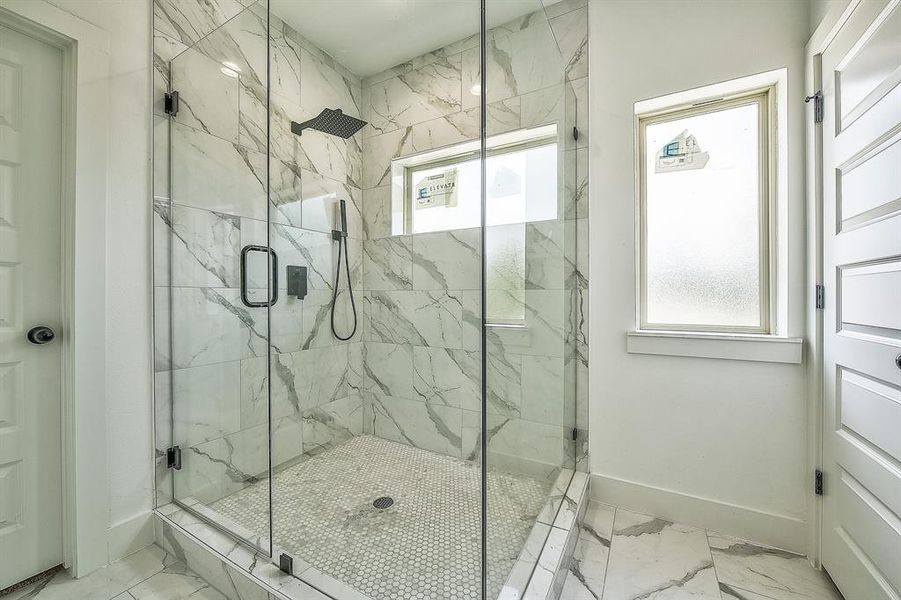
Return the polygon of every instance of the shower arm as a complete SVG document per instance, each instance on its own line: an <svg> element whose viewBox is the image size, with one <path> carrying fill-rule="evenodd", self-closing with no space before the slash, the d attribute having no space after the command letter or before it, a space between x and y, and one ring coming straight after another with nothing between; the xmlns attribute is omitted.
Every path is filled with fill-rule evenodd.
<svg viewBox="0 0 901 600"><path fill-rule="evenodd" d="M296 135L300 136L303 130L312 127L314 122L316 121L316 118L305 121L302 123L298 123L294 121L291 121L291 132Z"/></svg>

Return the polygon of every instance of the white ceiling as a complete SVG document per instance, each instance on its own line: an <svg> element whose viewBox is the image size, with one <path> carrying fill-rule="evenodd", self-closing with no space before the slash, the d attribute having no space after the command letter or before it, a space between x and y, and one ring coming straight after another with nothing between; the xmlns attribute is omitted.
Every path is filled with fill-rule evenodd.
<svg viewBox="0 0 901 600"><path fill-rule="evenodd" d="M479 0L270 0L271 10L313 43L333 57L357 75L365 77L477 33L479 29ZM487 4L487 23L490 28L541 8L542 0L489 0Z"/></svg>

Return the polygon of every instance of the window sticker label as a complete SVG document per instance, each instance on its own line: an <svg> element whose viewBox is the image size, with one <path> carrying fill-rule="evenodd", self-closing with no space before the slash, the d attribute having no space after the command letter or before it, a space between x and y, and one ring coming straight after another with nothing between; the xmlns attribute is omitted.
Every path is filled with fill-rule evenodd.
<svg viewBox="0 0 901 600"><path fill-rule="evenodd" d="M655 165L655 173L662 173L703 169L709 161L709 153L703 152L696 137L688 132L688 130L684 130L661 148L657 155Z"/></svg>
<svg viewBox="0 0 901 600"><path fill-rule="evenodd" d="M454 168L422 179L415 186L415 209L423 209L437 207L457 207L457 169Z"/></svg>

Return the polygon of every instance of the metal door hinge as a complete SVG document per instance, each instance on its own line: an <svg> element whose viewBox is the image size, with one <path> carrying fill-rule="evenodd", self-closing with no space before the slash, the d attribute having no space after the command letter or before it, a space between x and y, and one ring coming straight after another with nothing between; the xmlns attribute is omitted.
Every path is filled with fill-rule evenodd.
<svg viewBox="0 0 901 600"><path fill-rule="evenodd" d="M825 308L825 286L818 284L815 289L815 307L820 310Z"/></svg>
<svg viewBox="0 0 901 600"><path fill-rule="evenodd" d="M171 469L180 470L182 467L182 454L179 445L166 449L167 468Z"/></svg>
<svg viewBox="0 0 901 600"><path fill-rule="evenodd" d="M573 428L571 432L571 437L573 441L577 441L578 439L578 430L577 428Z"/></svg>
<svg viewBox="0 0 901 600"><path fill-rule="evenodd" d="M173 91L164 94L164 109L165 113L171 116L176 116L179 109L179 91Z"/></svg>
<svg viewBox="0 0 901 600"><path fill-rule="evenodd" d="M823 472L818 469L815 472L815 483L814 490L816 495L823 496Z"/></svg>
<svg viewBox="0 0 901 600"><path fill-rule="evenodd" d="M822 123L823 121L824 100L822 91L817 91L815 94L805 97L805 103L809 103L812 99L814 102L814 123Z"/></svg>
<svg viewBox="0 0 901 600"><path fill-rule="evenodd" d="M573 139L577 141L579 138L579 132L578 128L574 126L572 131Z"/></svg>

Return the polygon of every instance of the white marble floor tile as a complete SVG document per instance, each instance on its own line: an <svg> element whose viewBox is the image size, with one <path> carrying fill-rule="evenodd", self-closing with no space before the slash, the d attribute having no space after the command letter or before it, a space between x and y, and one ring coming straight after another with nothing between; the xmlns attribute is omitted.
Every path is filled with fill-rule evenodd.
<svg viewBox="0 0 901 600"><path fill-rule="evenodd" d="M578 541L570 561L569 570L564 586L564 592L561 597L570 600L579 600L583 598L601 598L605 582L614 521L615 508L601 503L591 502L588 507L584 518L579 524Z"/></svg>
<svg viewBox="0 0 901 600"><path fill-rule="evenodd" d="M130 589L128 593L136 600L227 600L226 597L197 575L189 570L183 563L176 563Z"/></svg>
<svg viewBox="0 0 901 600"><path fill-rule="evenodd" d="M719 600L721 598L705 531L652 517L620 509L616 512L604 593L604 600L670 600L687 598L696 599L706 598Z"/></svg>
<svg viewBox="0 0 901 600"><path fill-rule="evenodd" d="M158 546L153 545L148 547L79 579L74 579L64 570L48 580L38 582L33 586L18 590L2 599L6 600L108 600L118 596L127 590L158 573L176 561Z"/></svg>
<svg viewBox="0 0 901 600"><path fill-rule="evenodd" d="M737 589L732 587L727 584L720 582L719 586L723 600L772 600L767 597L750 591Z"/></svg>
<svg viewBox="0 0 901 600"><path fill-rule="evenodd" d="M3 600L170 600L228 600L225 596L214 588L210 584L158 546L152 545L106 567L98 570L80 579L72 579L67 572L61 572L47 580L42 581L3 597Z"/></svg>
<svg viewBox="0 0 901 600"><path fill-rule="evenodd" d="M571 571L567 574L561 594L560 600L600 600L601 595L589 587L584 581L580 580L578 576Z"/></svg>
<svg viewBox="0 0 901 600"><path fill-rule="evenodd" d="M746 594L737 598L756 598L751 594L758 594L776 600L840 600L841 596L824 573L811 567L806 557L780 550L758 545L735 538L710 532L708 536L715 567L720 581L736 593Z"/></svg>

